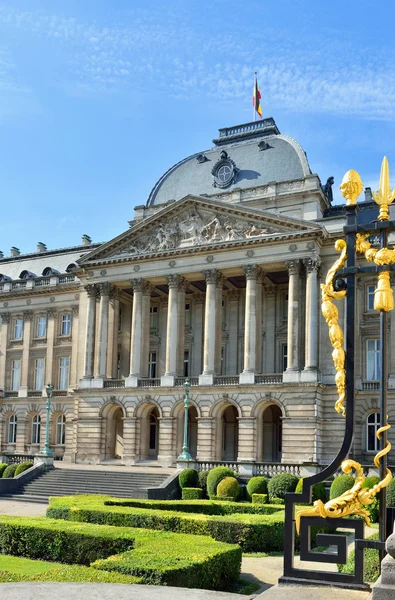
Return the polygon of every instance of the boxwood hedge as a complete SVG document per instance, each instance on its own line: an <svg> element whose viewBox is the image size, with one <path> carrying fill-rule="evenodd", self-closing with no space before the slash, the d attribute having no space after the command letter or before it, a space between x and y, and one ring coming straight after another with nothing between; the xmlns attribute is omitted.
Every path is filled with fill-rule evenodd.
<svg viewBox="0 0 395 600"><path fill-rule="evenodd" d="M201 488L189 487L185 487L183 488L182 489L182 500L192 500L201 499L202 497L202 490Z"/></svg>
<svg viewBox="0 0 395 600"><path fill-rule="evenodd" d="M33 467L33 462L23 462L19 464L18 465L15 471L14 477L16 477L20 474L29 469L32 467Z"/></svg>
<svg viewBox="0 0 395 600"><path fill-rule="evenodd" d="M9 464L11 465L7 465L6 469L3 471L2 478L13 478L15 474L15 472L18 466L18 464Z"/></svg>
<svg viewBox="0 0 395 600"><path fill-rule="evenodd" d="M0 463L0 478L2 478L4 472L8 465L7 463Z"/></svg>

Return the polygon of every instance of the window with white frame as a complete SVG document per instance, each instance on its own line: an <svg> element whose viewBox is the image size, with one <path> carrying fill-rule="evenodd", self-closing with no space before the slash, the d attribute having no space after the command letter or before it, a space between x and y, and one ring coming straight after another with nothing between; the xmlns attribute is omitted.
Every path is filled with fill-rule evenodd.
<svg viewBox="0 0 395 600"><path fill-rule="evenodd" d="M185 306L185 326L186 328L190 328L191 326L191 307L190 303L186 303Z"/></svg>
<svg viewBox="0 0 395 600"><path fill-rule="evenodd" d="M20 386L21 364L21 360L19 359L14 359L16 360L12 360L11 367L11 390L14 391L18 391Z"/></svg>
<svg viewBox="0 0 395 600"><path fill-rule="evenodd" d="M37 338L44 338L46 337L47 327L47 318L44 316L39 316L37 320L37 324L36 335Z"/></svg>
<svg viewBox="0 0 395 600"><path fill-rule="evenodd" d="M190 355L189 350L185 350L184 352L183 371L184 377L188 377L189 375L189 367Z"/></svg>
<svg viewBox="0 0 395 600"><path fill-rule="evenodd" d="M368 452L375 452L379 451L380 447L380 443L376 436L377 432L380 427L380 413L376 412L371 414L367 417L366 426L366 431L367 437L366 444L366 448Z"/></svg>
<svg viewBox="0 0 395 600"><path fill-rule="evenodd" d="M158 306L151 306L150 309L150 329L158 329Z"/></svg>
<svg viewBox="0 0 395 600"><path fill-rule="evenodd" d="M44 387L45 365L45 359L43 358L39 358L34 360L34 389L37 390L42 390Z"/></svg>
<svg viewBox="0 0 395 600"><path fill-rule="evenodd" d="M148 375L151 379L156 377L157 365L157 354L154 350L153 352L149 352L149 356Z"/></svg>
<svg viewBox="0 0 395 600"><path fill-rule="evenodd" d="M13 339L16 340L21 340L23 337L23 319L21 318L15 318L14 322L13 333Z"/></svg>
<svg viewBox="0 0 395 600"><path fill-rule="evenodd" d="M367 311L373 311L374 309L374 298L375 286L373 285L367 285L366 292L366 301Z"/></svg>
<svg viewBox="0 0 395 600"><path fill-rule="evenodd" d="M32 422L31 443L36 445L40 444L41 421L41 419L40 415L34 415Z"/></svg>
<svg viewBox="0 0 395 600"><path fill-rule="evenodd" d="M68 388L69 382L69 372L70 358L68 357L61 357L59 360L59 390L64 390Z"/></svg>
<svg viewBox="0 0 395 600"><path fill-rule="evenodd" d="M380 339L372 339L366 341L367 347L366 375L368 381L376 381L380 379Z"/></svg>
<svg viewBox="0 0 395 600"><path fill-rule="evenodd" d="M11 414L8 420L8 444L16 444L17 428L17 417L15 414Z"/></svg>
<svg viewBox="0 0 395 600"><path fill-rule="evenodd" d="M287 344L283 344L281 345L282 361L282 371L285 371L287 368Z"/></svg>
<svg viewBox="0 0 395 600"><path fill-rule="evenodd" d="M70 335L71 331L71 316L70 312L62 315L61 320L61 335Z"/></svg>
<svg viewBox="0 0 395 600"><path fill-rule="evenodd" d="M56 445L65 445L65 437L66 419L64 415L60 415L57 417L56 426Z"/></svg>

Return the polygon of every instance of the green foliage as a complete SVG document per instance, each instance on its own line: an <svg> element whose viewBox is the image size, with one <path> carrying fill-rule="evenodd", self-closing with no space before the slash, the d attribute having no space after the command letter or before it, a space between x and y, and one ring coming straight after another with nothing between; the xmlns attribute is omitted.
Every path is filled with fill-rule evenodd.
<svg viewBox="0 0 395 600"><path fill-rule="evenodd" d="M18 465L15 471L14 477L15 477L34 466L32 462L23 462Z"/></svg>
<svg viewBox="0 0 395 600"><path fill-rule="evenodd" d="M112 527L94 527L81 523L71 523L42 518L13 517L0 515L0 553L37 559L51 560L73 564L75 563L85 565L99 558L103 558L133 548L134 537L128 529L119 529Z"/></svg>
<svg viewBox="0 0 395 600"><path fill-rule="evenodd" d="M240 485L235 477L226 477L220 481L217 487L217 498L220 499L225 499L225 498L229 501L236 501L239 499L241 491Z"/></svg>
<svg viewBox="0 0 395 600"><path fill-rule="evenodd" d="M198 487L198 474L197 470L190 468L181 471L179 475L179 484L181 489L186 488L194 488Z"/></svg>
<svg viewBox="0 0 395 600"><path fill-rule="evenodd" d="M278 506L267 505L263 506L255 505L245 502L228 502L223 499L219 500L194 500L188 501L128 499L111 499L105 496L104 501L104 505L109 506L124 506L126 507L151 509L180 512L213 515L228 515L237 513L250 514L272 514L279 511Z"/></svg>
<svg viewBox="0 0 395 600"><path fill-rule="evenodd" d="M366 549L364 553L365 558L364 573L364 581L371 583L376 581L380 574L380 565L379 554L378 550L372 549ZM342 565L338 564L338 570L343 573L352 574L354 573L354 568L355 552L354 550L350 552L346 565ZM378 540L380 535L377 533L367 538Z"/></svg>
<svg viewBox="0 0 395 600"><path fill-rule="evenodd" d="M271 498L270 499L270 503L273 505L285 505L285 499L283 498L273 497Z"/></svg>
<svg viewBox="0 0 395 600"><path fill-rule="evenodd" d="M312 487L312 503L320 499L324 504L327 500L327 496L325 486L323 482L316 483ZM302 477L299 480L294 493L302 493L303 481L306 478Z"/></svg>
<svg viewBox="0 0 395 600"><path fill-rule="evenodd" d="M271 515L257 514L236 514L225 516L198 515L171 511L124 507L119 505L115 506L104 505L103 497L75 496L60 498L51 498L47 514L50 517L75 521L159 530L210 536L217 540L233 544L237 542L246 552L283 550L284 526L284 511L280 510Z"/></svg>
<svg viewBox="0 0 395 600"><path fill-rule="evenodd" d="M252 494L268 494L268 486L267 479L262 476L255 476L250 479L246 487L246 492L247 498L250 502L252 499Z"/></svg>
<svg viewBox="0 0 395 600"><path fill-rule="evenodd" d="M182 500L197 500L202 498L202 489L200 488L189 488L186 487L182 488Z"/></svg>
<svg viewBox="0 0 395 600"><path fill-rule="evenodd" d="M280 498L285 499L285 494L289 492L294 492L296 487L298 483L298 477L292 474L286 473L283 473L276 475L269 480L268 486L268 490L270 501L272 501L272 498Z"/></svg>
<svg viewBox="0 0 395 600"><path fill-rule="evenodd" d="M350 475L341 475L334 478L330 488L330 500L334 499L338 497L348 490L352 488L355 483L355 479Z"/></svg>
<svg viewBox="0 0 395 600"><path fill-rule="evenodd" d="M207 493L210 499L214 499L216 497L217 487L221 480L227 477L233 477L236 475L230 468L218 466L210 470L207 479Z"/></svg>
<svg viewBox="0 0 395 600"><path fill-rule="evenodd" d="M8 464L6 463L0 463L0 478L2 478L4 472L8 466Z"/></svg>
<svg viewBox="0 0 395 600"><path fill-rule="evenodd" d="M388 507L395 507L395 476L390 482L388 486L387 487L386 498L386 502Z"/></svg>
<svg viewBox="0 0 395 600"><path fill-rule="evenodd" d="M148 584L221 590L225 589L239 578L242 554L239 546L220 543L208 537L147 531L143 531L136 539L136 548L129 552L92 563L94 568L142 577L144 583Z"/></svg>
<svg viewBox="0 0 395 600"><path fill-rule="evenodd" d="M9 464L11 465L7 465L6 469L3 472L2 478L13 478L15 474L15 472L18 466L17 464Z"/></svg>
<svg viewBox="0 0 395 600"><path fill-rule="evenodd" d="M209 471L200 471L198 474L198 484L201 488L203 493L202 494L202 498L206 499L207 497L208 499L207 492L207 480Z"/></svg>
<svg viewBox="0 0 395 600"><path fill-rule="evenodd" d="M266 504L268 500L268 494L263 494L253 493L252 496L252 503L255 504Z"/></svg>

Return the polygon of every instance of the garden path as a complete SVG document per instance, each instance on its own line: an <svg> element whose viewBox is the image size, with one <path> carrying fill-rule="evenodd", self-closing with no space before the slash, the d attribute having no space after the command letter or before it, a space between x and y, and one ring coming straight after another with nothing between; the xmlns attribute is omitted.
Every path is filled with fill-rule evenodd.
<svg viewBox="0 0 395 600"><path fill-rule="evenodd" d="M15 501L15 500L0 499L0 514L3 514L13 516L23 516L28 517L45 516L48 505L39 503Z"/></svg>

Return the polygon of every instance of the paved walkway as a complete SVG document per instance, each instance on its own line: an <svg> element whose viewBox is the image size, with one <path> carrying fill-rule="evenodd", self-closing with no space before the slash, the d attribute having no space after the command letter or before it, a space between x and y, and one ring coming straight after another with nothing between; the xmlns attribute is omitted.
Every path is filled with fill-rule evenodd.
<svg viewBox="0 0 395 600"><path fill-rule="evenodd" d="M0 514L4 514L12 516L29 516L27 517L45 516L48 504L35 503L3 499L2 500L0 496Z"/></svg>

